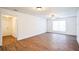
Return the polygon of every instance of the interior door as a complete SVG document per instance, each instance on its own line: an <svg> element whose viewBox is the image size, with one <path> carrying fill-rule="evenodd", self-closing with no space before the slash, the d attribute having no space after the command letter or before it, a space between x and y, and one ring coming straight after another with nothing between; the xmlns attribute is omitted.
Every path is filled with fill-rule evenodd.
<svg viewBox="0 0 79 59"><path fill-rule="evenodd" d="M12 25L12 20L10 20L6 18L6 20L3 16L2 23L2 34L3 36L7 36L11 35L12 30L12 26L11 23Z"/></svg>

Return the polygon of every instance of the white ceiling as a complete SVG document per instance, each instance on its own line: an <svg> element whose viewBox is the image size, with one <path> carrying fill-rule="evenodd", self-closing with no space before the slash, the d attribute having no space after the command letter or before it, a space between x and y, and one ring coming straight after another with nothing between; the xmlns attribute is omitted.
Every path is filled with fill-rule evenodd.
<svg viewBox="0 0 79 59"><path fill-rule="evenodd" d="M75 7L45 7L45 10L41 11L38 11L33 8L35 7L2 7L4 8L12 10L17 10L17 11L29 14L42 17L45 18L50 18L48 17L52 14L56 16L53 17L58 18L67 17L72 16L76 16L77 8Z"/></svg>

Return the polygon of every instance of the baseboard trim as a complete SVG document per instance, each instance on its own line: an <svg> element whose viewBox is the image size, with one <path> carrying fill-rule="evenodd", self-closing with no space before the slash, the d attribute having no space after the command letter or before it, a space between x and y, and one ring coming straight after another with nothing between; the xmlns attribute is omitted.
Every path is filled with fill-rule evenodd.
<svg viewBox="0 0 79 59"><path fill-rule="evenodd" d="M63 33L59 33L51 32L46 32L49 33L59 34L64 35L75 36L76 38L76 35L67 34Z"/></svg>
<svg viewBox="0 0 79 59"><path fill-rule="evenodd" d="M17 38L12 35L6 35L8 36L3 36L1 37L6 37L10 36L17 39Z"/></svg>
<svg viewBox="0 0 79 59"><path fill-rule="evenodd" d="M20 39L19 41L31 38L39 35L43 34L45 33L41 33L41 34L36 35L26 38ZM74 36L76 37L76 35L70 35L68 34L56 33L57 34L65 35ZM44 32L47 33L54 33L52 32Z"/></svg>
<svg viewBox="0 0 79 59"><path fill-rule="evenodd" d="M5 35L7 36L1 36L3 37L7 37L12 35Z"/></svg>
<svg viewBox="0 0 79 59"><path fill-rule="evenodd" d="M19 41L27 39L38 36L42 34L45 34L43 33L39 34L36 35L32 36L31 36L27 38L20 39ZM47 33L46 31L45 33Z"/></svg>
<svg viewBox="0 0 79 59"><path fill-rule="evenodd" d="M18 38L16 36L15 38L12 34L11 36L16 39Z"/></svg>

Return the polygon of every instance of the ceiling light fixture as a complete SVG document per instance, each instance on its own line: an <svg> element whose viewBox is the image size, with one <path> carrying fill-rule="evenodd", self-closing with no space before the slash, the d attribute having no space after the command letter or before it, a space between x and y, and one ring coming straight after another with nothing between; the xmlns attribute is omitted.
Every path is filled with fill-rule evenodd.
<svg viewBox="0 0 79 59"><path fill-rule="evenodd" d="M50 14L49 17L54 17L55 15L54 14Z"/></svg>
<svg viewBox="0 0 79 59"><path fill-rule="evenodd" d="M50 13L49 18L54 19L56 18L55 14L51 14Z"/></svg>
<svg viewBox="0 0 79 59"><path fill-rule="evenodd" d="M44 11L46 9L42 7L35 7L34 9L38 11Z"/></svg>

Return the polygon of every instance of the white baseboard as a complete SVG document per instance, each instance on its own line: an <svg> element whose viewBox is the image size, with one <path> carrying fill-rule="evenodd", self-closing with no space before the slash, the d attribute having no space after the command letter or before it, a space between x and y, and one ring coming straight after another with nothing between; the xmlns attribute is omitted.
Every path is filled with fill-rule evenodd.
<svg viewBox="0 0 79 59"><path fill-rule="evenodd" d="M26 37L20 38L17 39L20 40L21 40L29 38L36 36L43 34L43 33L39 33L37 34ZM45 33L47 32L43 32Z"/></svg>

